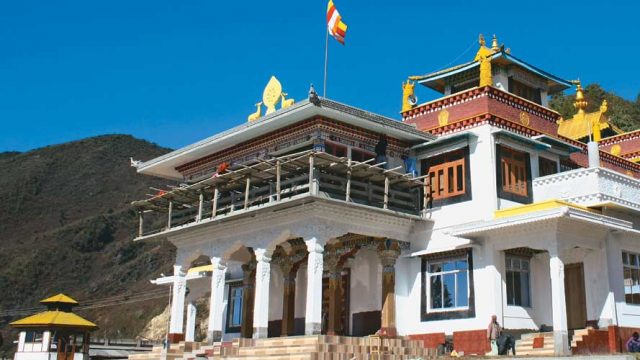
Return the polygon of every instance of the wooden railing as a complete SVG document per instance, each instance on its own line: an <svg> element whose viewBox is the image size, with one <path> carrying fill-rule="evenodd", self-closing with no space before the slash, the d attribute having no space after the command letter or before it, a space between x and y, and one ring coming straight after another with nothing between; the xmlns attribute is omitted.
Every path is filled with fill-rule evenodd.
<svg viewBox="0 0 640 360"><path fill-rule="evenodd" d="M171 229L197 223L207 219L214 219L255 210L298 198L312 196L348 203L360 204L394 212L412 215L420 215L425 213L427 177L414 177L410 174L399 172L401 168L385 169L383 164L373 165L369 162L357 162L323 153L307 151L274 159L266 160L251 166L239 166L234 170L188 186L178 187L145 200L133 202L133 206L138 209L140 218L138 238L164 232ZM165 213L166 222L149 229L145 228L145 217L150 213Z"/></svg>

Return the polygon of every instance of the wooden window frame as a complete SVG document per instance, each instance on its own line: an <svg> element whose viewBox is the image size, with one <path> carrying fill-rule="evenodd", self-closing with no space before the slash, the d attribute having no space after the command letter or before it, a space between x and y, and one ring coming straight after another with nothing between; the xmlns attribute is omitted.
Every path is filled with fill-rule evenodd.
<svg viewBox="0 0 640 360"><path fill-rule="evenodd" d="M430 184L430 207L437 207L456 203L471 200L471 182L470 173L469 146L427 158L422 160L422 175L430 174L429 178ZM439 180L438 173L442 173L443 185ZM461 188L457 185L461 179ZM461 168L461 176L459 172Z"/></svg>
<svg viewBox="0 0 640 360"><path fill-rule="evenodd" d="M541 89L535 87L514 79L513 77L508 77L508 84L509 92L515 95L540 105L542 104L542 93Z"/></svg>
<svg viewBox="0 0 640 360"><path fill-rule="evenodd" d="M545 176L556 174L559 172L558 165L556 161L540 156L538 159L538 168L539 172L538 172L540 177ZM550 166L549 167L553 166L555 170L551 173L547 173L546 168L546 166Z"/></svg>
<svg viewBox="0 0 640 360"><path fill-rule="evenodd" d="M499 198L521 203L531 203L533 198L532 193L532 182L531 173L530 156L527 152L514 149L504 145L500 144L496 146L496 169L497 179L496 184ZM509 165L513 168L520 168L524 173L517 171L519 174L513 175L515 173L505 174L504 167ZM508 174L509 184L503 184ZM516 158L514 155L523 156L522 160Z"/></svg>

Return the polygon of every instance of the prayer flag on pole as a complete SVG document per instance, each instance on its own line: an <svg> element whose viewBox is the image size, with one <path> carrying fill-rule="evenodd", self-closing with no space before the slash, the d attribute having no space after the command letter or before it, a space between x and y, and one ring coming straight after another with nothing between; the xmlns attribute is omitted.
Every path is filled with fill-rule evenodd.
<svg viewBox="0 0 640 360"><path fill-rule="evenodd" d="M332 0L329 0L327 10L327 25L329 34L335 38L339 42L343 45L345 44L345 38L347 29L347 25L344 23Z"/></svg>

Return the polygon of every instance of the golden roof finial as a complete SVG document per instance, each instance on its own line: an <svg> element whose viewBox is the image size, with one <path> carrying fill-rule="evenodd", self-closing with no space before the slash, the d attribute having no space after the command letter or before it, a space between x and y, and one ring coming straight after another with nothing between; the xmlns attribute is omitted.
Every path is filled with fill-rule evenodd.
<svg viewBox="0 0 640 360"><path fill-rule="evenodd" d="M605 113L608 109L608 103L606 99L604 99L600 107L600 111L601 113Z"/></svg>
<svg viewBox="0 0 640 360"><path fill-rule="evenodd" d="M486 43L483 34L479 34L479 48L474 58L474 61L478 61L482 59L481 58L489 56L495 52L486 47Z"/></svg>
<svg viewBox="0 0 640 360"><path fill-rule="evenodd" d="M497 36L494 33L492 41L492 45L491 50L495 51L499 51L500 49L499 45L498 44Z"/></svg>
<svg viewBox="0 0 640 360"><path fill-rule="evenodd" d="M588 104L588 103L585 98L583 89L581 85L581 81L579 79L571 82L576 85L576 95L574 103L574 107L578 110L578 113L583 113L586 108Z"/></svg>

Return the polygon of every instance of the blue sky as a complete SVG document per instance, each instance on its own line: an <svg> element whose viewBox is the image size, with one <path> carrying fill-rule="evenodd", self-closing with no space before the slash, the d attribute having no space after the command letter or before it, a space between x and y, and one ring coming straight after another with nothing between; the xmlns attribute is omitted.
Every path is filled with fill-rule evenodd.
<svg viewBox="0 0 640 360"><path fill-rule="evenodd" d="M175 149L246 121L270 76L276 74L291 97L304 98L311 82L321 90L324 54L326 1L322 0L257 1L170 0L44 1L1 1L0 7L0 151L30 149L106 133L126 133ZM407 76L425 73L470 60L475 52L478 33L497 34L515 56L566 79L580 78L586 83L596 82L626 98L635 99L640 90L638 2L501 1L408 1L334 0L349 27L344 48L335 41L330 41L328 97L399 119L401 83ZM426 88L417 91L420 102L437 97Z"/></svg>

